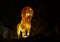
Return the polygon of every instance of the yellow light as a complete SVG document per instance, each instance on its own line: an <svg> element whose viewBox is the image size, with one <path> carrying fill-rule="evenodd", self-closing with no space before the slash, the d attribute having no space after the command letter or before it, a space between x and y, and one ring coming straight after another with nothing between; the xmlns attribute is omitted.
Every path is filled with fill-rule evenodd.
<svg viewBox="0 0 60 42"><path fill-rule="evenodd" d="M22 32L22 38L27 38L30 34L31 25L31 21L27 21L33 19L30 17L33 17L33 9L30 7L24 7L22 10L22 15L21 13L22 18L21 22L18 24L17 25L17 35L19 40L20 38L20 32ZM27 36L26 33L26 29L27 31ZM28 18L29 15L30 18Z"/></svg>
<svg viewBox="0 0 60 42"><path fill-rule="evenodd" d="M30 16L30 13L26 13L26 17Z"/></svg>

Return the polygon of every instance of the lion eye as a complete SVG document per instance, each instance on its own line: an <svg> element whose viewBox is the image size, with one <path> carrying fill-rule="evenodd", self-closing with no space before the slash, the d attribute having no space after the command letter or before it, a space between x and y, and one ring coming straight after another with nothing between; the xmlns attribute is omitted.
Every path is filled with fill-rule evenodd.
<svg viewBox="0 0 60 42"><path fill-rule="evenodd" d="M27 17L31 15L32 14L28 13L26 15Z"/></svg>
<svg viewBox="0 0 60 42"><path fill-rule="evenodd" d="M28 13L28 16L30 16L30 13Z"/></svg>

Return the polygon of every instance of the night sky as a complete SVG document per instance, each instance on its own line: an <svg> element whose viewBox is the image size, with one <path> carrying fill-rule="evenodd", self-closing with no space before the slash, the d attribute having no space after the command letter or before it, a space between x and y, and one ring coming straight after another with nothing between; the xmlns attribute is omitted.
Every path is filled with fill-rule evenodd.
<svg viewBox="0 0 60 42"><path fill-rule="evenodd" d="M45 37L43 38L48 37L55 35L57 35L56 33L58 32L57 27L58 22L57 22L56 18L57 20L58 18L48 13L48 4L49 6L48 1L44 0L46 1L41 0L43 1L39 0L41 1L36 0L32 1L32 0L29 1L25 0L14 0L16 1L10 0L1 0L0 2L1 2L0 8L1 7L0 11L1 9L0 14L0 25L1 25L8 28L9 30L9 35L11 35L11 30L12 31L12 35L15 34L15 36L13 38L16 36L16 26L21 20L21 11L23 7L28 6L32 7L34 11L34 15L32 19L32 25L31 32L31 36L36 37L37 37L37 36L42 38L43 39L42 37ZM57 38L55 36L53 37ZM48 17L48 15L49 15L49 16ZM51 16L50 17L50 15L51 15ZM11 37L12 37L13 36L11 36ZM10 37L9 36L9 38L10 38Z"/></svg>

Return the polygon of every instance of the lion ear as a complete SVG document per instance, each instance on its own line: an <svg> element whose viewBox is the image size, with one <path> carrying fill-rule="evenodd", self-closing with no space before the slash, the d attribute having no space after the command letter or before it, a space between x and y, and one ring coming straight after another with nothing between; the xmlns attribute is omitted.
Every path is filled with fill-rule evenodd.
<svg viewBox="0 0 60 42"><path fill-rule="evenodd" d="M25 15L23 12L21 15L22 18L26 16Z"/></svg>
<svg viewBox="0 0 60 42"><path fill-rule="evenodd" d="M22 15L21 13L21 17L24 17L23 13Z"/></svg>

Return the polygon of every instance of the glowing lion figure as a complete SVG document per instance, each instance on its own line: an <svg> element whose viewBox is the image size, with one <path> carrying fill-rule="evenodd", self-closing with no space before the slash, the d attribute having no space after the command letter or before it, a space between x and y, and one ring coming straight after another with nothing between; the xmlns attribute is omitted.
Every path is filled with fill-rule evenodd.
<svg viewBox="0 0 60 42"><path fill-rule="evenodd" d="M24 7L22 10L22 15L21 13L22 20L21 21L17 26L17 31L18 39L20 38L20 34L22 31L22 37L25 38L29 36L31 27L31 20L33 16L33 11L31 7Z"/></svg>

